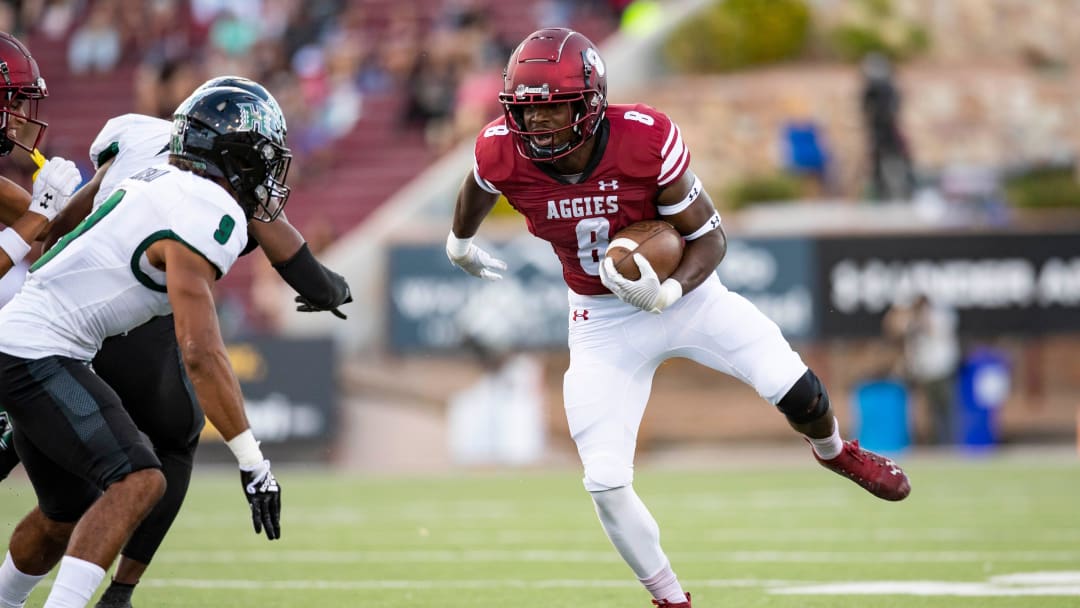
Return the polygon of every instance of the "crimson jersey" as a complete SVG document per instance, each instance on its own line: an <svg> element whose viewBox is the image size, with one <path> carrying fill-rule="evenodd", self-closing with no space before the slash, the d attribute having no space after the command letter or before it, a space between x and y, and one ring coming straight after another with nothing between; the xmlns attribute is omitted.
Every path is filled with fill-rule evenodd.
<svg viewBox="0 0 1080 608"><path fill-rule="evenodd" d="M656 199L660 190L677 180L687 170L690 155L677 126L666 115L646 105L609 105L605 122L597 132L600 156L592 160L578 183L571 183L544 169L552 167L521 157L502 117L491 122L478 137L475 148L474 178L484 191L503 194L514 208L525 216L529 232L551 243L562 264L565 282L574 292L584 295L599 295L609 293L599 279L599 267L611 236L632 223L657 217Z"/></svg>

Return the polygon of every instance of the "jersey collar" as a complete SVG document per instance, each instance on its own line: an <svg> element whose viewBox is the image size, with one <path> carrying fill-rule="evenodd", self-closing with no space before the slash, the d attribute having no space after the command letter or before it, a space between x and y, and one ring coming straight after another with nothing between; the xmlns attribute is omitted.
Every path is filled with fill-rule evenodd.
<svg viewBox="0 0 1080 608"><path fill-rule="evenodd" d="M599 126L595 135L597 139L597 143L587 164L581 173L580 179L576 182L572 182L567 179L554 168L554 163L548 162L535 162L538 168L543 172L560 183L568 185L579 184L587 182L592 173L599 164L603 157L608 142L609 132L609 123L606 116Z"/></svg>

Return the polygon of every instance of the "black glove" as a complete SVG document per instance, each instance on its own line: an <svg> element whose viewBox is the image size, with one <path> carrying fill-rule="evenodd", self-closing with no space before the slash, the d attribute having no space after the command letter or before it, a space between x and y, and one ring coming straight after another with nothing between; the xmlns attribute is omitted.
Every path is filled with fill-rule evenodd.
<svg viewBox="0 0 1080 608"><path fill-rule="evenodd" d="M281 532L280 528L281 494L280 487L270 469L270 460L264 460L252 468L240 467L242 485L245 495L250 506L255 533L259 535L265 527L267 539L272 540L280 538Z"/></svg>
<svg viewBox="0 0 1080 608"><path fill-rule="evenodd" d="M19 463L20 459L13 445L13 430L6 412L0 409L0 480L4 480L15 466Z"/></svg>
<svg viewBox="0 0 1080 608"><path fill-rule="evenodd" d="M315 312L328 311L341 319L347 319L347 315L341 312L337 307L329 308L321 307L311 302L301 295L295 296L295 301L298 305L296 310L300 312ZM340 304L352 303L353 299L346 285L346 297Z"/></svg>
<svg viewBox="0 0 1080 608"><path fill-rule="evenodd" d="M347 316L336 309L340 306L352 301L351 291L344 277L330 270L321 264L310 251L309 246L305 242L288 261L272 265L284 280L299 294L295 300L298 304L297 311L304 312L329 311L344 320Z"/></svg>
<svg viewBox="0 0 1080 608"><path fill-rule="evenodd" d="M13 447L12 439L13 431L7 412L0 408L0 450L5 450Z"/></svg>

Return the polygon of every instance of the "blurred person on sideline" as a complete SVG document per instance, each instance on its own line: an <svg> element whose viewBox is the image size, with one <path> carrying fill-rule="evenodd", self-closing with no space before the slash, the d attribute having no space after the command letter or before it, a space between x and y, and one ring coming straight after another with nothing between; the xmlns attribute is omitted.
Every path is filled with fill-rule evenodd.
<svg viewBox="0 0 1080 608"><path fill-rule="evenodd" d="M93 361L95 371L117 394L138 428L149 436L167 481L167 491L125 546L112 583L98 604L100 608L129 607L131 594L171 526L185 498L204 413L186 386L191 386L179 354L173 316L166 313L124 334L106 338ZM98 171L93 178L73 199L69 210L57 220L47 241L54 242L71 229L94 208L99 209L124 178L157 165L166 159L172 123L155 117L129 114L109 120L90 146L90 156ZM247 244L240 256L261 246L273 261L275 270L298 292L299 311L334 310L352 298L345 280L317 262L301 235L282 214L270 222L249 222ZM207 80L197 91L236 86L265 102L280 116L276 100L262 85L243 77L227 76ZM130 361L142 361L141 373L131 374ZM1 478L15 463L0 471Z"/></svg>
<svg viewBox="0 0 1080 608"><path fill-rule="evenodd" d="M961 356L957 325L957 315L953 309L932 301L927 295L921 293L910 306L894 305L883 318L883 334L900 346L903 376L908 384L923 396L929 417L928 443L938 445L952 444L956 438L955 406L956 398L956 378Z"/></svg>
<svg viewBox="0 0 1080 608"><path fill-rule="evenodd" d="M524 465L536 463L543 456L545 444L543 365L534 354L515 350L514 345L523 324L522 316L527 314L520 305L521 290L509 283L489 283L473 294L456 317L463 336L461 350L474 356L484 373L475 383L451 395L448 400L447 420L451 453L458 463L470 465ZM504 312L494 317L488 313L493 308Z"/></svg>
<svg viewBox="0 0 1080 608"><path fill-rule="evenodd" d="M118 6L111 0L104 0L91 7L90 12L85 21L71 37L68 50L68 64L73 74L82 74L88 72L106 73L112 70L120 59L121 45L120 33L114 25Z"/></svg>
<svg viewBox="0 0 1080 608"><path fill-rule="evenodd" d="M791 96L784 100L785 118L782 128L785 170L801 181L803 198L818 198L832 194L831 177L831 158L820 123L813 115L805 98L798 96Z"/></svg>
<svg viewBox="0 0 1080 608"><path fill-rule="evenodd" d="M861 92L861 106L867 138L868 157L871 173L871 198L875 200L907 200L911 198L915 185L913 165L907 142L900 125L901 94L894 80L892 64L887 57L879 53L870 53L863 59L862 66L863 85Z"/></svg>
<svg viewBox="0 0 1080 608"><path fill-rule="evenodd" d="M507 266L472 242L480 226L502 193L525 218L529 231L550 243L561 261L568 288L570 365L564 377L564 404L571 434L584 467L584 482L608 538L659 607L690 608L690 602L660 544L659 526L632 487L637 434L657 367L668 358L685 357L744 381L778 409L811 445L813 455L825 467L848 478L881 499L902 500L911 491L907 477L894 462L860 448L856 441L843 441L825 387L789 345L776 325L743 297L725 289L715 272L727 249L721 219L700 180L689 168L689 152L674 121L647 105L607 105L607 68L594 44L578 32L553 27L530 34L509 57L500 98L505 114L482 129L476 140L474 166L460 188L445 249L452 263L473 276L494 281ZM687 245L681 262L670 278L661 282L644 256L634 256L642 278L625 279L603 255L613 234L636 221L658 218L668 221L683 235Z"/></svg>

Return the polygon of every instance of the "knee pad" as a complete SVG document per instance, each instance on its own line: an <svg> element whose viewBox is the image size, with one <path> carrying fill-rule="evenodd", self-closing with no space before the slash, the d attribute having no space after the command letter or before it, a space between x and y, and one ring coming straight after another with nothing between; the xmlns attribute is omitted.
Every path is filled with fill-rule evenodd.
<svg viewBox="0 0 1080 608"><path fill-rule="evenodd" d="M806 371L777 404L777 408L794 424L804 424L819 419L828 412L830 405L828 394L818 378L811 369Z"/></svg>
<svg viewBox="0 0 1080 608"><path fill-rule="evenodd" d="M630 485L633 480L633 469L631 463L623 463L609 457L600 457L585 464L585 471L584 484L586 489L591 492L600 492Z"/></svg>

